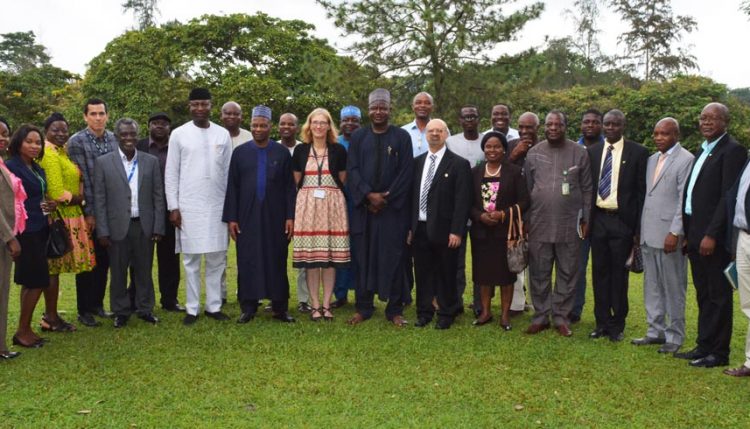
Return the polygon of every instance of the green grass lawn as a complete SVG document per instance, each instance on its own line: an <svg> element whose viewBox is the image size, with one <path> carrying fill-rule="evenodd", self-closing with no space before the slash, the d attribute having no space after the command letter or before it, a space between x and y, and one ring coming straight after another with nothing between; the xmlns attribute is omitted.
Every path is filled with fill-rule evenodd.
<svg viewBox="0 0 750 429"><path fill-rule="evenodd" d="M574 336L565 339L550 330L533 337L523 334L531 314L514 319L514 330L504 333L497 324L476 328L467 313L448 331L410 327L398 330L384 320L381 303L373 320L352 328L344 322L354 312L351 305L338 311L334 323L313 323L292 309L298 324L280 324L265 314L245 326L202 318L191 328L182 327L180 315L156 310L163 323L153 327L134 317L126 328L115 331L110 322L98 328L81 327L73 334L48 334L51 342L41 349L25 350L19 359L0 363L0 428L42 428L355 427L487 428L496 427L648 427L653 428L750 427L750 381L723 376L720 369L689 368L686 361L658 354L655 347L634 347L628 341L646 332L640 275L632 275L626 342L615 344L605 340L588 340L588 334L594 327L590 286L583 321L573 326ZM735 323L731 360L733 367L742 362L747 322L735 300ZM75 293L72 275L62 275L61 309L68 320L75 321ZM694 344L697 311L692 283L688 286L687 349ZM230 301L224 310L234 319L241 313L234 297L236 272L233 249L229 258ZM10 334L15 330L18 314L18 286L11 287ZM405 312L410 322L415 319L413 306ZM38 321L44 308L41 302L34 319Z"/></svg>

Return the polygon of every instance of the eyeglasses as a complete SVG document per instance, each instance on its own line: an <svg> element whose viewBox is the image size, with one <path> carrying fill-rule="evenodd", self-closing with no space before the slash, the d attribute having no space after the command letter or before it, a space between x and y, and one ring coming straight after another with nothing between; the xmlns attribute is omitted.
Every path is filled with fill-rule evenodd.
<svg viewBox="0 0 750 429"><path fill-rule="evenodd" d="M330 124L326 121L311 121L311 126L316 127L326 127Z"/></svg>
<svg viewBox="0 0 750 429"><path fill-rule="evenodd" d="M478 119L478 116L476 115L464 115L466 116L462 116L462 119L466 121L473 121Z"/></svg>

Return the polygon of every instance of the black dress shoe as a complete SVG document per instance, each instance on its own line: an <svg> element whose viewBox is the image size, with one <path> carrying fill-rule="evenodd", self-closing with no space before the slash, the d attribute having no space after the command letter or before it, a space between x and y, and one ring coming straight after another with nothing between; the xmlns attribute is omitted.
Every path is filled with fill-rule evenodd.
<svg viewBox="0 0 750 429"><path fill-rule="evenodd" d="M152 324L156 324L160 321L159 320L156 316L149 312L149 313L142 314L138 315L139 318L144 321Z"/></svg>
<svg viewBox="0 0 750 429"><path fill-rule="evenodd" d="M178 303L175 304L171 306L162 306L162 309L166 311L173 312L185 312L186 308Z"/></svg>
<svg viewBox="0 0 750 429"><path fill-rule="evenodd" d="M609 337L610 341L613 342L620 342L624 340L624 333L622 332L620 332L616 334L610 334Z"/></svg>
<svg viewBox="0 0 750 429"><path fill-rule="evenodd" d="M101 323L97 321L94 317L94 316L89 313L85 313L83 314L79 314L77 318L78 321L85 326L90 327L96 327L101 325Z"/></svg>
<svg viewBox="0 0 750 429"><path fill-rule="evenodd" d="M255 316L255 313L243 312L239 317L237 320L238 325L239 324L245 324L253 320Z"/></svg>
<svg viewBox="0 0 750 429"><path fill-rule="evenodd" d="M597 328L589 334L589 338L594 339L605 337L609 335L605 329Z"/></svg>
<svg viewBox="0 0 750 429"><path fill-rule="evenodd" d="M113 312L109 312L103 309L104 308L99 308L97 311L96 315L101 318L107 318L111 319L115 317L115 315Z"/></svg>
<svg viewBox="0 0 750 429"><path fill-rule="evenodd" d="M295 319L286 312L275 314L274 315L273 313L272 318L280 321L286 323L294 323Z"/></svg>
<svg viewBox="0 0 750 429"><path fill-rule="evenodd" d="M10 351L6 351L4 352L0 352L0 359L5 360L9 360L13 359L17 357L22 353L18 352Z"/></svg>
<svg viewBox="0 0 750 429"><path fill-rule="evenodd" d="M727 366L729 363L727 358L722 358L713 354L709 354L702 358L697 359L693 360L689 363L690 366L697 367L711 368L719 366Z"/></svg>
<svg viewBox="0 0 750 429"><path fill-rule="evenodd" d="M580 322L581 318L581 315L574 314L570 314L568 317L569 320L571 324L574 324Z"/></svg>
<svg viewBox="0 0 750 429"><path fill-rule="evenodd" d="M448 319L438 319L437 323L436 321L435 329L439 330L443 330L448 329L450 328L453 322L452 320Z"/></svg>
<svg viewBox="0 0 750 429"><path fill-rule="evenodd" d="M340 308L348 304L348 302L347 298L340 298L342 299L338 299L331 303L331 308L335 309Z"/></svg>
<svg viewBox="0 0 750 429"><path fill-rule="evenodd" d="M702 351L697 347L695 348L691 350L686 352L676 353L675 352L673 356L676 358L690 360L695 360L703 358L709 354Z"/></svg>
<svg viewBox="0 0 750 429"><path fill-rule="evenodd" d="M311 313L313 309L307 302L299 302L297 308L297 310L301 313Z"/></svg>
<svg viewBox="0 0 750 429"><path fill-rule="evenodd" d="M183 325L188 326L192 325L197 321L198 317L197 315L186 314L183 320Z"/></svg>
<svg viewBox="0 0 750 429"><path fill-rule="evenodd" d="M206 311L204 312L206 316L218 321L223 321L230 320L230 317L224 313L220 311L214 312L210 312Z"/></svg>
<svg viewBox="0 0 750 429"><path fill-rule="evenodd" d="M127 325L128 321L129 318L127 316L123 316L117 315L119 316L115 316L114 323L115 324L113 324L115 328L121 328Z"/></svg>
<svg viewBox="0 0 750 429"><path fill-rule="evenodd" d="M657 351L659 352L657 353L670 353L674 354L675 353L679 350L681 346L679 344L671 343L666 343L660 347Z"/></svg>
<svg viewBox="0 0 750 429"><path fill-rule="evenodd" d="M660 345L665 343L667 341L663 338L659 338L653 337L645 336L641 338L632 339L631 344L639 346L646 345Z"/></svg>
<svg viewBox="0 0 750 429"><path fill-rule="evenodd" d="M431 319L429 319L425 317L419 317L415 323L414 326L417 327L424 327L431 323Z"/></svg>

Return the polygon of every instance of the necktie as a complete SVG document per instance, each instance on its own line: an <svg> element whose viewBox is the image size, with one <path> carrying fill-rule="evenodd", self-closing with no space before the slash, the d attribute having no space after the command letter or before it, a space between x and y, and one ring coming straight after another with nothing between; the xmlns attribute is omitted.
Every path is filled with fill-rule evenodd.
<svg viewBox="0 0 750 429"><path fill-rule="evenodd" d="M599 194L602 199L605 199L609 197L611 189L612 163L612 155L613 145L610 144L607 148L607 152L601 174L598 190Z"/></svg>
<svg viewBox="0 0 750 429"><path fill-rule="evenodd" d="M659 176L660 172L662 168L667 155L665 153L661 153L658 160L655 170L653 179L653 183L655 183Z"/></svg>
<svg viewBox="0 0 750 429"><path fill-rule="evenodd" d="M430 154L430 163L425 180L424 180L421 192L420 199L420 211L426 213L427 209L427 199L429 191L431 186L431 182L433 178L435 169L435 163L437 156L434 154Z"/></svg>

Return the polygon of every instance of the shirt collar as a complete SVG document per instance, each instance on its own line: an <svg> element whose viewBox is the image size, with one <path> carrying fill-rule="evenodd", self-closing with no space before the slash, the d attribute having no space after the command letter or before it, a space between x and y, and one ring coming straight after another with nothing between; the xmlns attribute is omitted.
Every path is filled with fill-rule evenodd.
<svg viewBox="0 0 750 429"><path fill-rule="evenodd" d="M128 160L127 157L118 146L118 152L122 161L125 162L129 162L127 163L134 162L138 157L138 152L136 149L132 160Z"/></svg>
<svg viewBox="0 0 750 429"><path fill-rule="evenodd" d="M624 145L624 137L621 137L617 142L611 143L605 140L605 146L608 145L612 145L614 150L618 151L622 149Z"/></svg>
<svg viewBox="0 0 750 429"><path fill-rule="evenodd" d="M679 141L671 147L668 151L664 153L667 156L671 155L676 149L680 143Z"/></svg>
<svg viewBox="0 0 750 429"><path fill-rule="evenodd" d="M585 139L582 135L578 140L578 144L581 145L585 145ZM600 142L604 143L605 141L605 139L603 135L599 135L598 140Z"/></svg>
<svg viewBox="0 0 750 429"><path fill-rule="evenodd" d="M447 146L444 144L442 148L438 151L434 153L428 150L427 153L427 157L429 160L430 155L434 155L433 154L437 156L436 161L440 160L444 155L446 151Z"/></svg>
<svg viewBox="0 0 750 429"><path fill-rule="evenodd" d="M707 151L711 151L716 145L727 133L725 132L720 136L716 139L709 143L707 140L703 142L701 146L704 151L709 150Z"/></svg>

